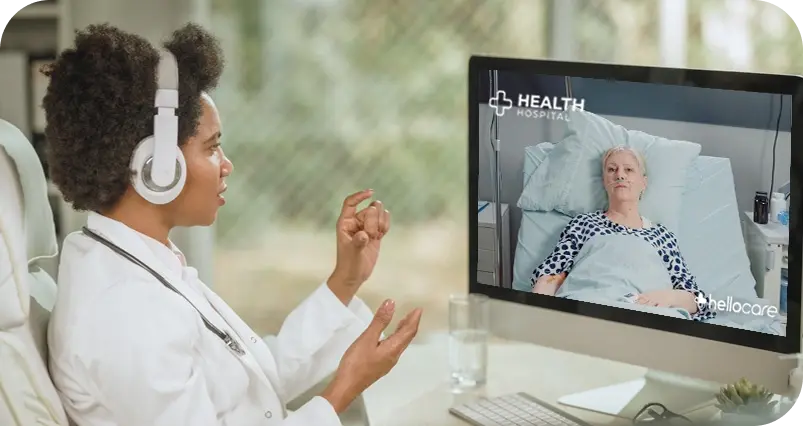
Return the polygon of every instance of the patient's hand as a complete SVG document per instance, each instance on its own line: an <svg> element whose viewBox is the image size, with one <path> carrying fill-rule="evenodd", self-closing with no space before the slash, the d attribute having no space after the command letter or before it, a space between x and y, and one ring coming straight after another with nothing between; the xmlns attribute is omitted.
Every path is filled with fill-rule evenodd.
<svg viewBox="0 0 803 426"><path fill-rule="evenodd" d="M693 293L683 290L666 289L653 291L642 294L636 299L636 303L649 306L677 308L681 308L686 310L692 314L696 313L698 309Z"/></svg>
<svg viewBox="0 0 803 426"><path fill-rule="evenodd" d="M533 293L542 294L552 296L554 296L557 291L564 281L567 275L564 271L563 273L555 275L545 275L539 278L536 282L532 290Z"/></svg>

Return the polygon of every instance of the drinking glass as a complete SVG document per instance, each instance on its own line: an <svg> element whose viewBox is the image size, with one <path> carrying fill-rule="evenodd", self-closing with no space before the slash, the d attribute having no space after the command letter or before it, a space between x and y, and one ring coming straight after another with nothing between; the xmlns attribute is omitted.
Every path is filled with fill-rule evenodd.
<svg viewBox="0 0 803 426"><path fill-rule="evenodd" d="M489 297L479 294L460 294L450 296L449 303L449 363L451 375L452 389L457 393L468 391L485 385L487 377L488 345L490 310Z"/></svg>

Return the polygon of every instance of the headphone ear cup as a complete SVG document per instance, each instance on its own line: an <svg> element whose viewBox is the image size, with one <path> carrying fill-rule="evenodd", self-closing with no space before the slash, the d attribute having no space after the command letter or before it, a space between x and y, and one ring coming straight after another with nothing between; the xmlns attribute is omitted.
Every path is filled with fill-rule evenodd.
<svg viewBox="0 0 803 426"><path fill-rule="evenodd" d="M172 183L166 187L160 187L150 180L150 167L153 157L155 139L151 136L144 139L138 144L133 153L130 165L130 169L133 174L132 179L132 185L137 193L150 203L159 205L166 204L176 199L182 191L186 181L186 161L180 148L176 145L176 165L175 178Z"/></svg>

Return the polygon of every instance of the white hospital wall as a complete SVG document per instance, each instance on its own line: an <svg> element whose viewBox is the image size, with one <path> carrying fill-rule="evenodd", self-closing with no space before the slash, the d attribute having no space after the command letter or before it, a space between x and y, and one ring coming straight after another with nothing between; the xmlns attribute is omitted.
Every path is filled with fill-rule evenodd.
<svg viewBox="0 0 803 426"><path fill-rule="evenodd" d="M674 121L603 115L607 119L628 128L671 139L684 140L698 143L702 146L701 155L730 158L733 170L739 210L752 210L752 200L756 191L769 189L772 164L772 148L775 131ZM501 201L511 206L511 247L515 247L522 213L516 206L523 184L522 170L525 148L543 142L558 142L561 129L561 122L517 116L517 108L513 107L501 119L498 127L501 144L500 160L502 171ZM489 201L493 198L492 159L489 144L489 128L493 110L483 103L480 107L479 139L480 145L478 194L480 199ZM776 188L790 179L791 133L779 131L776 153L775 182Z"/></svg>

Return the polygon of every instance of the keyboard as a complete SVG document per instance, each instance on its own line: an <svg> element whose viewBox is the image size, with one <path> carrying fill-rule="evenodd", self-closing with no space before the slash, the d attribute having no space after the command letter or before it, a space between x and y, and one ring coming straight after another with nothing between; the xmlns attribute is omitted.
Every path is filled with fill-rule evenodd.
<svg viewBox="0 0 803 426"><path fill-rule="evenodd" d="M543 402L528 394L521 392L513 394L490 398L484 398L452 407L448 412L475 426L591 426L587 423L582 421Z"/></svg>

